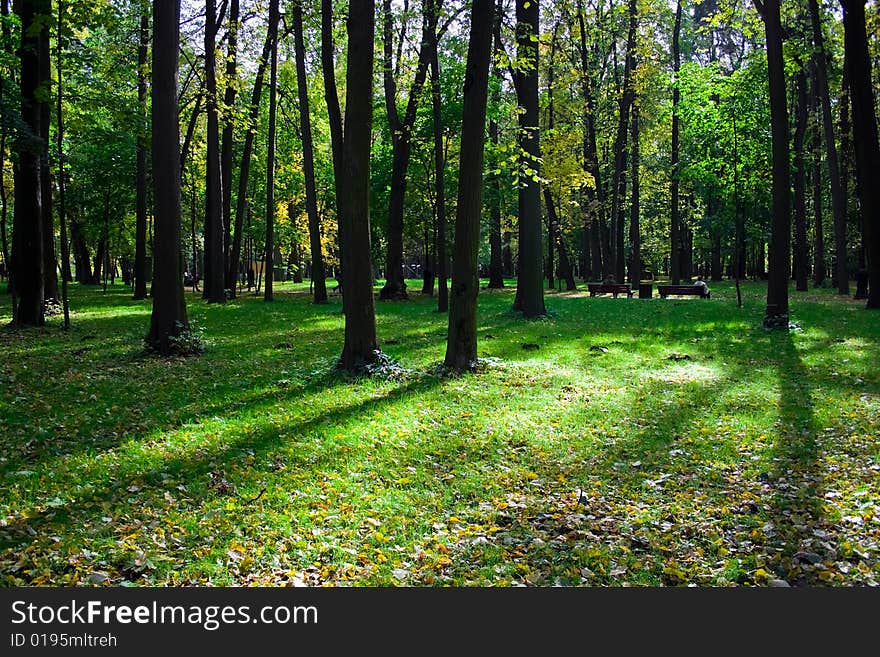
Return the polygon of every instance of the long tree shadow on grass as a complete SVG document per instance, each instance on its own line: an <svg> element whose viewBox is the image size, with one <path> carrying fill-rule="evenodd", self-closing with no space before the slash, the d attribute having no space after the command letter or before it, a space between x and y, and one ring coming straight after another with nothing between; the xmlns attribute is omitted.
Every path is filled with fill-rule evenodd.
<svg viewBox="0 0 880 657"><path fill-rule="evenodd" d="M770 334L770 342L779 355L777 361L779 385L779 412L775 440L771 449L772 464L769 472L763 476L766 501L769 505L772 526L765 526L766 540L773 548L768 565L776 577L793 585L808 585L821 584L822 563L831 547L825 539L830 537L822 509L823 493L819 460L821 445L814 415L810 376L790 332Z"/></svg>
<svg viewBox="0 0 880 657"><path fill-rule="evenodd" d="M28 584L40 576L39 584L57 583L73 568L67 558L70 554L91 549L102 543L116 543L117 531L102 518L126 515L129 524L146 525L155 518L146 513L154 506L162 506L166 495L179 495L180 485L184 486L186 505L194 510L220 492L208 475L230 463L241 463L245 457L252 465L240 475L247 475L247 481L232 479L227 483L230 491L240 486L243 491L259 473L273 471L278 465L273 456L276 451L295 446L293 457L284 467L312 470L327 464L344 469L352 447L324 433L319 442L297 441L297 437L380 410L407 397L428 391L442 380L435 377L422 377L395 387L385 394L318 414L299 422L271 421L254 433L232 436L219 448L208 451L202 449L166 458L161 457L128 471L123 468L113 473L104 473L103 481L96 481L98 472L92 474L93 481L80 479L78 491L71 496L69 490L57 490L57 501L38 509L32 509L0 529L0 573L6 574L8 583ZM138 576L122 562L101 565L112 571L112 577L120 579ZM189 559L189 554L174 554L172 549L170 563L172 568Z"/></svg>

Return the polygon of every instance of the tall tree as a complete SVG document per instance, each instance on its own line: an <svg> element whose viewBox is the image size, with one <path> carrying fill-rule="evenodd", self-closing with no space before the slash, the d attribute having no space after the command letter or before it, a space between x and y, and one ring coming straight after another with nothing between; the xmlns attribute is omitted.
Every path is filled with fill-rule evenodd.
<svg viewBox="0 0 880 657"><path fill-rule="evenodd" d="M487 287L491 289L502 289L504 285L503 274L502 236L501 219L502 212L501 205L501 178L497 158L498 148L500 144L499 126L497 120L494 116L489 119L489 136L492 146L490 167L492 171L490 179L491 192L490 197L490 230L489 234L490 250L489 281ZM493 53L493 63L492 72L498 83L493 89L492 98L493 105L497 106L500 102L501 96L500 84L502 77L500 61L502 55L501 32L501 25L503 10L502 0L498 0L492 23Z"/></svg>
<svg viewBox="0 0 880 657"><path fill-rule="evenodd" d="M275 246L274 231L275 199L274 189L275 177L276 127L277 95L277 66L279 10L279 0L270 0L269 13L269 31L272 44L270 55L269 116L267 139L266 180L266 205L265 214L266 226L265 249L263 265L264 275L264 301L272 301L274 297L273 283L274 279L274 260Z"/></svg>
<svg viewBox="0 0 880 657"><path fill-rule="evenodd" d="M70 322L68 291L68 284L71 278L66 212L66 181L64 145L63 83L63 74L62 61L65 6L63 0L58 0L57 7L58 17L56 39L56 97L57 101L56 110L56 134L58 177L58 210L60 234L60 244L62 259L62 279L61 283L64 320L64 328L69 330ZM4 152L0 146L0 153Z"/></svg>
<svg viewBox="0 0 880 657"><path fill-rule="evenodd" d="M180 237L180 189L181 183L177 92L180 0L153 0L152 103L152 141L153 165L155 263L152 289L153 303L151 321L147 342L150 347L161 354L168 355L174 350L175 339L188 330L188 323L181 272Z"/></svg>
<svg viewBox="0 0 880 657"><path fill-rule="evenodd" d="M41 188L41 155L44 150L41 136L40 61L40 25L48 14L48 0L22 0L16 9L21 22L21 39L18 55L20 63L21 122L16 139L19 162L14 171L14 187L15 205L11 268L18 304L13 310L13 324L27 326L42 326L44 322L44 249Z"/></svg>
<svg viewBox="0 0 880 657"><path fill-rule="evenodd" d="M205 206L204 229L204 275L203 298L210 302L224 303L226 299L225 292L224 249L223 245L224 227L220 166L219 115L217 99L216 63L215 52L217 25L216 0L206 0L205 47L205 69L206 113L207 117L206 136Z"/></svg>
<svg viewBox="0 0 880 657"><path fill-rule="evenodd" d="M453 264L452 291L448 327L445 365L459 372L475 367L477 359L477 302L479 287L479 271L478 262L483 179L484 139L491 44L490 32L492 24L493 0L473 0L463 99L461 146L459 164L460 169Z"/></svg>
<svg viewBox="0 0 880 657"><path fill-rule="evenodd" d="M424 11L422 38L416 71L410 89L404 116L400 118L397 100L397 84L394 73L393 48L393 18L390 0L383 0L383 77L386 109L392 141L392 171L389 198L386 263L386 282L379 294L382 300L407 299L403 257L403 226L407 171L410 159L412 131L416 116L419 97L427 75L431 40L434 26L430 25L429 16L436 13L432 11ZM423 0L426 7L432 0ZM439 0L433 0L436 4L439 11Z"/></svg>
<svg viewBox="0 0 880 657"><path fill-rule="evenodd" d="M224 272L226 289L235 290L238 278L237 266L234 272L231 266L232 249L231 238L232 223L231 218L234 138L235 117L234 108L238 87L237 74L237 59L240 7L240 0L230 0L227 36L227 50L225 70L225 85L223 103L223 124L220 160L222 200L222 213L224 224Z"/></svg>
<svg viewBox="0 0 880 657"><path fill-rule="evenodd" d="M239 170L238 190L236 202L235 227L229 265L226 277L227 282L237 280L239 265L241 257L242 239L244 229L245 217L249 211L248 196L248 188L254 141L256 136L258 119L266 66L268 64L272 47L272 31L267 29L261 56L254 79L254 83L249 105L248 119L244 143L242 148L241 163ZM236 286L232 285L229 291L234 298L236 292Z"/></svg>
<svg viewBox="0 0 880 657"><path fill-rule="evenodd" d="M811 121L811 141L810 146L812 158L812 191L813 229L813 276L814 286L819 287L824 285L826 277L824 224L823 208L822 177L821 129L817 121ZM818 114L820 110L818 102L817 87L814 61L811 61L811 81L809 98L810 110L814 116Z"/></svg>
<svg viewBox="0 0 880 657"><path fill-rule="evenodd" d="M764 327L788 329L789 319L788 286L790 274L790 241L791 223L789 135L783 55L783 39L780 15L779 0L754 0L764 20L767 49L768 73L771 122L772 154L772 181L773 216L768 258L768 288Z"/></svg>
<svg viewBox="0 0 880 657"><path fill-rule="evenodd" d="M631 128L631 193L629 237L631 248L629 267L629 280L632 285L638 287L642 277L641 266L640 206L639 170L640 164L640 151L639 147L640 131L640 112L638 102L634 102L632 107Z"/></svg>
<svg viewBox="0 0 880 657"><path fill-rule="evenodd" d="M797 291L807 291L808 287L809 265L809 257L807 243L806 220L806 179L804 149L804 142L807 126L808 104L806 86L806 75L801 65L797 74L797 95L794 144L794 216L795 223L794 232L794 256L793 260L796 285Z"/></svg>
<svg viewBox="0 0 880 657"><path fill-rule="evenodd" d="M864 240L869 279L867 309L880 309L880 187L873 178L880 169L880 148L875 110L875 101L872 90L871 62L866 28L864 0L842 0L847 73L851 98L853 139L855 148L856 170L859 182L859 196L862 216Z"/></svg>
<svg viewBox="0 0 880 657"><path fill-rule="evenodd" d="M443 127L439 61L439 38L437 26L440 0L425 0L428 13L427 21L434 26L430 31L430 67L433 129L435 202L437 225L436 253L438 284L438 312L447 312L449 307L447 257L447 234L444 131Z"/></svg>
<svg viewBox="0 0 880 657"><path fill-rule="evenodd" d="M519 110L518 114L519 128L518 141L520 152L518 198L519 232L519 256L517 288L514 309L520 311L527 317L538 317L546 314L543 292L543 256L541 206L538 83L538 51L539 17L538 3L534 0L516 0L516 22L517 68L514 76Z"/></svg>
<svg viewBox="0 0 880 657"><path fill-rule="evenodd" d="M680 124L679 113L680 99L679 78L681 62L680 47L681 22L682 18L682 2L677 1L672 43L673 55L673 96L671 144L671 203L670 226L670 277L672 284L679 284L681 280L681 253L680 208L679 190L680 180Z"/></svg>
<svg viewBox="0 0 880 657"><path fill-rule="evenodd" d="M43 225L44 293L44 298L56 302L60 300L57 271L57 258L55 244L55 227L53 209L53 193L49 154L51 105L46 99L51 97L51 67L49 27L51 23L51 3L41 17L39 41L40 55L40 137L41 149L40 161L41 209Z"/></svg>
<svg viewBox="0 0 880 657"><path fill-rule="evenodd" d="M302 12L302 0L295 0L293 7L293 25L299 106L300 129L302 138L303 163L311 258L311 278L314 289L314 303L323 303L327 301L327 297L321 239L320 220L318 212L313 153L313 145L305 64L305 51L303 35Z"/></svg>
<svg viewBox="0 0 880 657"><path fill-rule="evenodd" d="M618 281L623 281L625 272L624 215L622 208L626 186L625 180L626 168L626 150L630 109L635 99L634 79L636 36L638 24L637 0L629 0L628 7L629 23L624 68L623 87L618 106L619 110L617 132L614 149L614 176L612 180L611 219L613 224L612 235L612 257L614 265L613 270Z"/></svg>
<svg viewBox="0 0 880 657"><path fill-rule="evenodd" d="M370 239L369 195L370 189L370 155L373 109L373 76L375 17L373 0L350 0L347 24L348 40L345 115L343 131L342 156L343 177L337 179L337 192L342 232L343 311L345 316L345 341L339 364L340 369L354 371L375 360L380 356L376 335Z"/></svg>
<svg viewBox="0 0 880 657"><path fill-rule="evenodd" d="M847 256L846 231L847 227L846 208L841 180L834 130L827 72L827 56L824 45L824 38L818 4L818 0L809 0L809 4L815 51L817 92L822 111L822 123L825 146L825 152L831 187L831 202L834 221L835 249L835 272L838 294L849 295L849 274Z"/></svg>
<svg viewBox="0 0 880 657"><path fill-rule="evenodd" d="M139 37L137 83L138 107L139 124L137 138L136 169L136 224L134 278L134 299L145 299L147 295L147 277L146 254L147 230L147 157L148 153L147 116L147 62L149 39L149 21L147 4L143 3L141 10Z"/></svg>

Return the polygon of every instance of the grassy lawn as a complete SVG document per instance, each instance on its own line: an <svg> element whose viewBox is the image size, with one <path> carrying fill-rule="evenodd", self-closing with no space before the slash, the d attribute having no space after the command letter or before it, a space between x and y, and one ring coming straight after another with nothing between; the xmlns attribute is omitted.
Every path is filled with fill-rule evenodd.
<svg viewBox="0 0 880 657"><path fill-rule="evenodd" d="M584 293L547 293L548 319L528 322L511 313L512 289L480 296L479 351L486 363L480 372L453 379L436 374L445 350L445 317L435 312L435 300L416 294L406 303L376 303L381 347L401 365L369 379L344 378L331 371L342 341L341 299L316 307L309 302L308 285L282 285L273 304L248 296L217 307L188 296L190 318L204 334L206 350L201 357L166 361L142 354L151 302L131 302L128 288L71 289L72 329L65 334L54 316L44 330L0 331L0 582L5 585L782 585L855 585L880 583L880 315L826 290L792 294L792 319L800 328L787 333L763 331L764 285L745 284L743 309L738 309L732 285L715 283L711 300L590 298ZM11 306L7 295L0 296L0 322L9 323Z"/></svg>

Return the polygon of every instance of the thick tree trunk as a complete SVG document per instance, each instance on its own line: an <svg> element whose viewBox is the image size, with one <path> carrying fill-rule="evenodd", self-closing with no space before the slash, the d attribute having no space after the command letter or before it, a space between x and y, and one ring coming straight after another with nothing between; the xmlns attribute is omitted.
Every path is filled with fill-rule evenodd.
<svg viewBox="0 0 880 657"><path fill-rule="evenodd" d="M216 0L206 0L205 49L205 71L206 113L207 117L206 136L204 245L204 273L203 296L208 302L223 303L226 299L225 293L224 248L223 243L224 227L220 167L219 112L217 105L217 94L215 48L215 37L217 25Z"/></svg>
<svg viewBox="0 0 880 657"><path fill-rule="evenodd" d="M44 322L44 248L41 187L41 155L45 148L41 140L40 62L39 21L48 11L47 0L23 0L17 8L23 30L18 54L20 63L21 125L17 136L18 166L14 172L15 211L14 216L11 272L18 303L13 309L13 325L42 326Z"/></svg>
<svg viewBox="0 0 880 657"><path fill-rule="evenodd" d="M640 163L640 153L639 146L640 132L639 119L640 119L638 103L634 103L632 109L631 132L631 194L629 238L631 247L631 251L629 267L629 282L637 288L642 278L641 263L640 212L639 167Z"/></svg>
<svg viewBox="0 0 880 657"><path fill-rule="evenodd" d="M234 129L234 117L233 112L237 91L237 52L240 6L239 0L230 0L229 10L230 10L227 35L227 53L225 70L224 111L220 161L222 200L222 213L224 224L224 268L225 288L234 292L238 279L238 271L231 268L231 214L233 167Z"/></svg>
<svg viewBox="0 0 880 657"><path fill-rule="evenodd" d="M177 94L180 0L153 0L152 103L152 143L153 163L155 255L152 292L153 304L150 329L146 342L157 352L168 356L173 350L175 337L188 330L188 324L180 265L180 190L181 186Z"/></svg>
<svg viewBox="0 0 880 657"><path fill-rule="evenodd" d="M275 246L274 229L275 201L274 187L275 177L276 123L277 101L277 60L278 42L277 35L279 20L279 0L270 0L269 13L269 30L272 46L270 56L269 117L267 140L266 183L266 206L265 210L266 232L264 258L264 301L272 301L274 297L273 283L274 279L274 258Z"/></svg>
<svg viewBox="0 0 880 657"><path fill-rule="evenodd" d="M299 104L300 128L302 137L303 167L306 195L306 206L308 217L311 263L310 277L314 288L313 297L314 303L326 303L327 297L321 239L320 218L318 213L313 154L313 146L306 74L302 19L302 7L301 0L295 0L293 7L293 23Z"/></svg>
<svg viewBox="0 0 880 657"><path fill-rule="evenodd" d="M342 146L342 176L337 179L337 197L340 207L342 239L343 309L345 317L345 334L343 350L339 362L340 369L354 371L380 358L376 332L370 240L369 198L370 194L370 155L373 112L373 59L375 26L374 3L370 0L350 0L347 25L348 39L345 116Z"/></svg>
<svg viewBox="0 0 880 657"><path fill-rule="evenodd" d="M473 0L470 32L463 97L462 134L460 156L460 169L452 284L445 365L459 372L474 367L477 360L477 300L479 288L478 256L479 252L483 178L484 138L488 85L493 0Z"/></svg>
<svg viewBox="0 0 880 657"><path fill-rule="evenodd" d="M673 84L673 95L671 147L672 168L671 173L671 204L670 227L670 257L669 266L671 283L676 285L681 283L681 254L679 180L680 173L679 154L680 143L678 107L680 102L679 75L681 61L680 52L680 38L682 11L681 0L677 1L672 45L674 73Z"/></svg>
<svg viewBox="0 0 880 657"><path fill-rule="evenodd" d="M147 232L147 188L148 184L147 171L148 140L147 129L147 73L146 69L149 43L149 25L148 8L144 6L140 20L137 85L139 117L142 121L138 129L136 161L136 219L135 244L134 289L133 298L137 300L146 298L147 294L146 250Z"/></svg>
<svg viewBox="0 0 880 657"><path fill-rule="evenodd" d="M831 202L834 221L835 247L835 276L837 283L838 294L849 295L849 273L846 243L846 212L836 147L827 73L827 64L821 20L817 0L809 0L813 37L815 49L817 92L822 110L822 123L825 145L825 151L831 187Z"/></svg>
<svg viewBox="0 0 880 657"><path fill-rule="evenodd" d="M793 261L796 285L797 291L807 291L808 287L809 265L809 257L807 243L806 218L806 178L804 152L804 142L807 125L807 105L806 76L804 70L800 67L797 77L797 91L796 120L794 138L794 255Z"/></svg>
<svg viewBox="0 0 880 657"><path fill-rule="evenodd" d="M526 178L521 180L518 189L519 240L518 279L514 309L522 312L525 317L537 317L546 315L543 293L543 256L541 206L538 82L538 55L537 38L539 34L539 11L537 2L526 0L516 0L516 25L517 59L529 65L518 67L515 76L515 84L520 111L519 116L520 175Z"/></svg>
<svg viewBox="0 0 880 657"><path fill-rule="evenodd" d="M765 0L763 10L767 48L769 91L771 115L773 202L773 216L769 254L768 288L764 327L788 329L789 310L788 297L788 287L790 272L790 228L791 222L789 140L789 126L786 102L786 90L782 44L782 28L780 20L779 0Z"/></svg>
<svg viewBox="0 0 880 657"><path fill-rule="evenodd" d="M865 8L863 0L842 0L844 15L846 62L851 95L853 135L860 202L868 273L868 290L867 309L880 309L880 187L873 178L880 169L880 150L875 109L875 101L872 90L871 61L868 45L865 18Z"/></svg>

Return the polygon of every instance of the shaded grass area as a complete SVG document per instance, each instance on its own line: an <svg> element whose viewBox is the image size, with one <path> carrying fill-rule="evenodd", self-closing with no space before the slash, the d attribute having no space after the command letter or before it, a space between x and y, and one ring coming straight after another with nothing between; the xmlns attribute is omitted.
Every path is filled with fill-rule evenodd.
<svg viewBox="0 0 880 657"><path fill-rule="evenodd" d="M381 348L403 366L384 377L354 380L332 372L342 341L341 300L317 307L309 302L307 286L284 284L271 305L248 295L218 307L188 296L190 318L204 336L207 351L198 358L161 360L142 353L151 302L134 302L122 285L102 291L72 286L73 329L64 334L57 317L41 330L0 331L0 580L7 585L353 584L358 585L833 585L876 584L880 577L880 445L876 436L880 422L880 316L824 290L792 295L793 319L801 328L786 334L761 330L765 288L747 283L742 310L730 285L712 284L712 300L588 298L585 293L547 293L548 318L526 322L510 311L514 291L487 291L480 297L479 352L487 364L480 372L453 379L436 376L445 348L446 318L435 312L435 300L414 294L410 302L377 304ZM9 320L8 296L1 298L0 322Z"/></svg>

